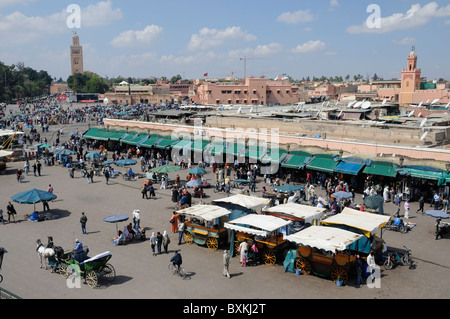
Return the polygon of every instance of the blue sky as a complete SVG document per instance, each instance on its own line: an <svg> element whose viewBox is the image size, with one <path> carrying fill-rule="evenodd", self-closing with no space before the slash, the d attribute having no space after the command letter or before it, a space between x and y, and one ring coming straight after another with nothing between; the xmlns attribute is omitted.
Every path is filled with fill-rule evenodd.
<svg viewBox="0 0 450 319"><path fill-rule="evenodd" d="M273 77L279 74L286 74L298 79L309 76L364 75L376 73L387 79L400 77L401 69L406 66L406 58L414 43L423 75L430 79L445 78L450 80L450 5L448 1L424 1L414 0L379 1L333 0L301 1L282 0L276 1L235 0L221 1L188 0L147 1L139 0L71 1L41 0L0 0L0 36L1 42L0 61L10 64L24 62L26 66L46 70L54 77L66 79L70 74L69 48L73 31L77 31L84 50L84 69L109 77L122 76L140 77L181 75L186 78L202 78L205 72L211 77L244 76L244 64L239 58L248 57L247 75ZM80 28L70 29L66 20L73 14L66 9L73 3L80 7ZM375 4L379 10L379 20L373 20L378 11L368 10L370 4ZM368 27L368 20L381 24Z"/></svg>

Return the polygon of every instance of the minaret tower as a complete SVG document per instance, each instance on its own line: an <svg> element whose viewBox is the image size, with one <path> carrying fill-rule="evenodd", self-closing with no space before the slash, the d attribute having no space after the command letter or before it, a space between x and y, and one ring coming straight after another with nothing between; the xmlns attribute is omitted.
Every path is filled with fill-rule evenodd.
<svg viewBox="0 0 450 319"><path fill-rule="evenodd" d="M421 69L417 69L417 57L415 54L415 49L414 47L407 59L407 68L402 70L400 99L399 101L401 106L406 106L413 102L412 96L416 91L420 89L421 77Z"/></svg>
<svg viewBox="0 0 450 319"><path fill-rule="evenodd" d="M80 45L79 38L76 32L74 32L73 39L73 43L70 48L71 58L71 74L73 75L79 73L83 73L83 55L82 46Z"/></svg>

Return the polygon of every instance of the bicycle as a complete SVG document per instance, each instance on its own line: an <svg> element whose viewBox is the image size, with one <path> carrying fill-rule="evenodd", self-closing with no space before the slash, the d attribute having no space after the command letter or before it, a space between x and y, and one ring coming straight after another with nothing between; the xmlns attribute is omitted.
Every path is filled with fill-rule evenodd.
<svg viewBox="0 0 450 319"><path fill-rule="evenodd" d="M185 279L186 275L186 272L184 268L180 266L178 267L176 267L171 261L168 266L169 272L173 275L177 274L180 277L184 279Z"/></svg>

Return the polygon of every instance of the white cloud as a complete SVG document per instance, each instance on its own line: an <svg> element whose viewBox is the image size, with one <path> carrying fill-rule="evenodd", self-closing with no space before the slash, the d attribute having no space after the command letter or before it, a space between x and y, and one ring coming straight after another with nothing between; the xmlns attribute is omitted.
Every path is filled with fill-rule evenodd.
<svg viewBox="0 0 450 319"><path fill-rule="evenodd" d="M283 47L281 44L277 43L272 43L268 44L259 45L255 48L248 48L242 49L232 50L228 52L228 56L232 59L238 59L244 56L248 56L263 57L270 56L278 53L282 51Z"/></svg>
<svg viewBox="0 0 450 319"><path fill-rule="evenodd" d="M414 38L406 37L401 40L393 40L392 43L399 45L412 45L416 43L416 39Z"/></svg>
<svg viewBox="0 0 450 319"><path fill-rule="evenodd" d="M300 45L299 45L291 51L294 53L308 53L321 51L325 49L326 49L326 44L320 40L314 41L312 41L312 40Z"/></svg>
<svg viewBox="0 0 450 319"><path fill-rule="evenodd" d="M255 36L244 31L240 27L235 26L229 27L223 30L212 29L206 28L201 29L198 34L192 35L191 39L187 46L189 50L205 50L226 45L235 44L237 43L254 41L256 38Z"/></svg>
<svg viewBox="0 0 450 319"><path fill-rule="evenodd" d="M155 25L151 25L141 30L136 31L130 30L123 32L118 36L112 40L111 45L114 47L119 47L121 48L126 47L130 47L150 45L154 44L155 42L163 32L163 28L159 26Z"/></svg>
<svg viewBox="0 0 450 319"><path fill-rule="evenodd" d="M3 8L8 7L13 5L15 6L22 5L26 5L30 3L37 1L35 0L0 0L0 8Z"/></svg>
<svg viewBox="0 0 450 319"><path fill-rule="evenodd" d="M331 0L330 3L331 8L332 7L336 7L339 6L338 0Z"/></svg>
<svg viewBox="0 0 450 319"><path fill-rule="evenodd" d="M347 32L351 34L372 33L379 34L384 33L388 33L400 30L407 30L417 28L428 24L433 18L446 17L450 16L450 5L439 8L439 5L435 2L431 2L422 7L420 4L415 4L405 13L396 13L387 17L381 18L380 28L370 28L366 21L361 25L354 25L347 28Z"/></svg>
<svg viewBox="0 0 450 319"><path fill-rule="evenodd" d="M315 19L314 18L313 14L311 14L309 9L304 11L300 10L293 12L286 12L277 17L277 21L292 24L302 23L311 22Z"/></svg>
<svg viewBox="0 0 450 319"><path fill-rule="evenodd" d="M27 16L20 12L16 11L8 15L4 16L0 14L0 36L3 45L12 46L37 42L42 39L57 35L63 34L68 31L67 20L71 14L65 10L46 16ZM118 9L113 10L111 1L103 1L89 6L85 8L81 8L81 28L108 25L122 18L122 12Z"/></svg>

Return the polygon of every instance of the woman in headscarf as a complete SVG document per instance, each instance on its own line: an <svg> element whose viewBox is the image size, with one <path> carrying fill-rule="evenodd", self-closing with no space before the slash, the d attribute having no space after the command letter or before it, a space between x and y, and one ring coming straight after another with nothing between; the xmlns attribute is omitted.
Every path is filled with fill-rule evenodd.
<svg viewBox="0 0 450 319"><path fill-rule="evenodd" d="M177 233L178 231L178 225L180 218L180 216L174 211L172 216L170 220L171 225L172 229L172 233Z"/></svg>
<svg viewBox="0 0 450 319"><path fill-rule="evenodd" d="M162 242L165 254L166 253L168 253L168 246L170 242L170 239L167 233L167 231L164 231L163 236Z"/></svg>
<svg viewBox="0 0 450 319"><path fill-rule="evenodd" d="M157 238L154 231L153 233L152 231L152 234L150 238L150 242L152 251L152 255L155 256L156 256L156 252L155 249L157 242Z"/></svg>

